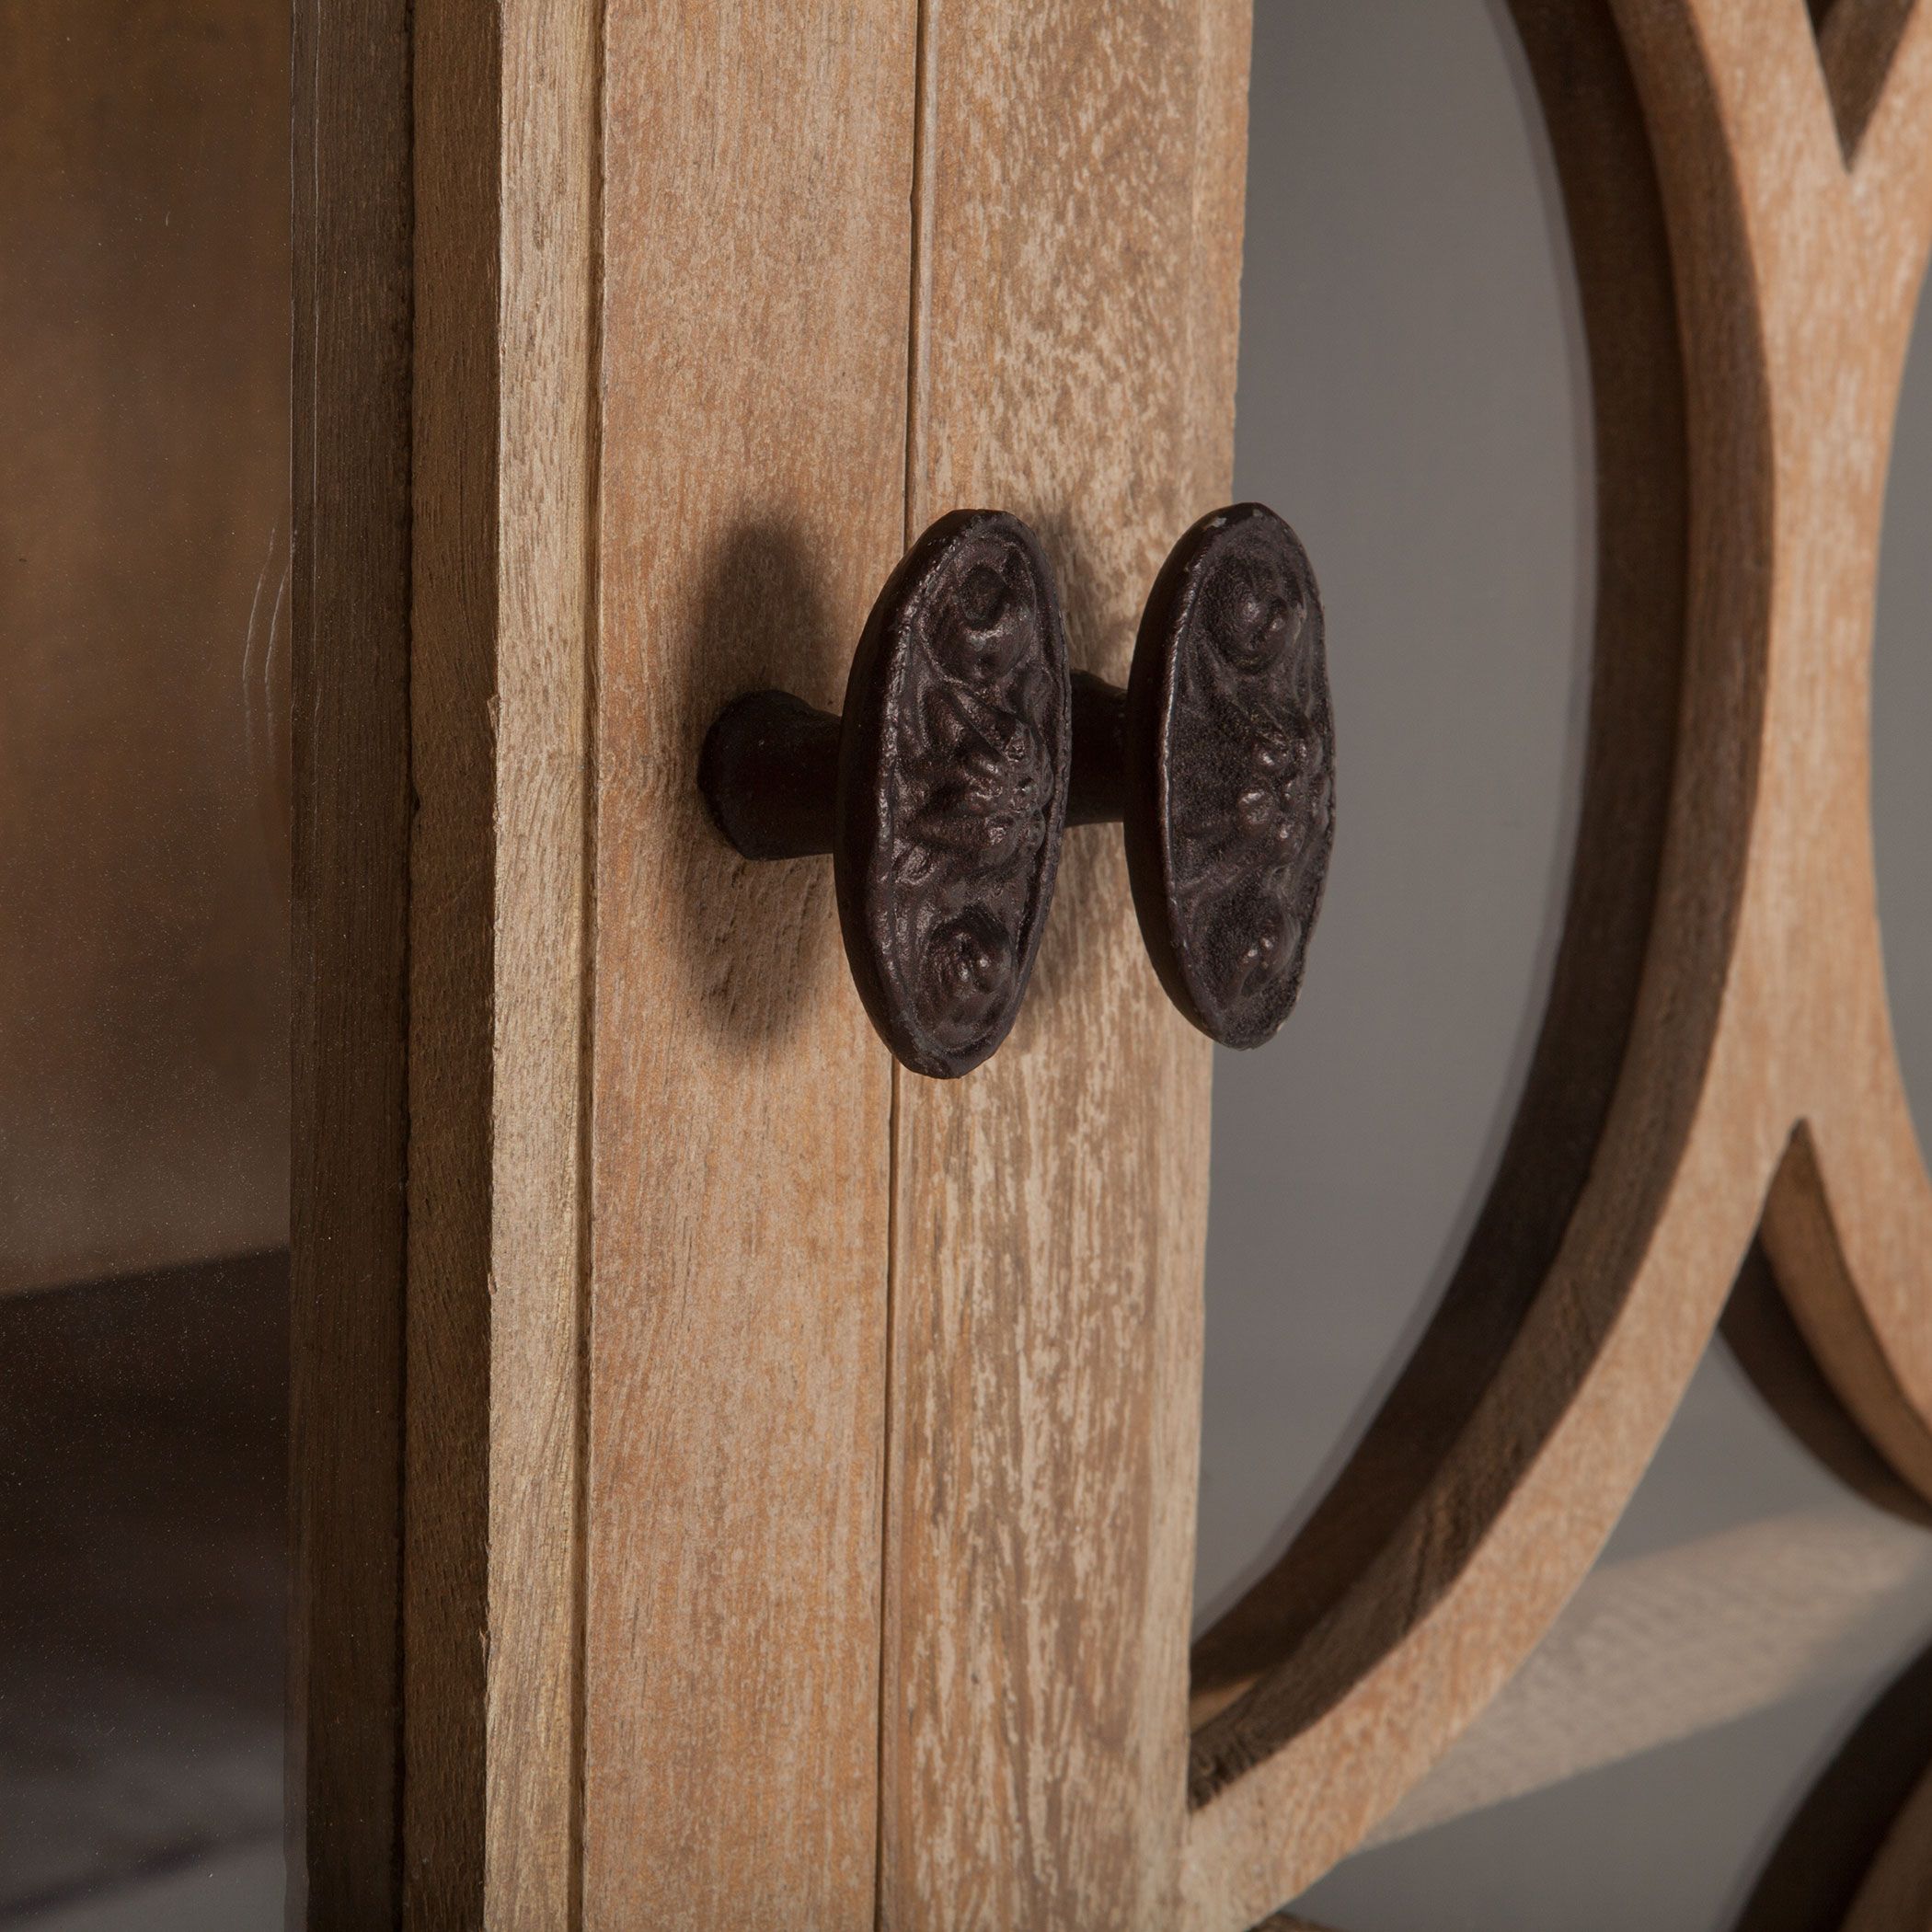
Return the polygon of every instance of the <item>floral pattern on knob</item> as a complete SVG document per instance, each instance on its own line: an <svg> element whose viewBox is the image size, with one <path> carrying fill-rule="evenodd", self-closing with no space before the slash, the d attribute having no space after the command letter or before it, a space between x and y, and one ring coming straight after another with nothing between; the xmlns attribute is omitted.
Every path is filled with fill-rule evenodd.
<svg viewBox="0 0 1932 1932"><path fill-rule="evenodd" d="M877 600L851 671L840 750L834 861L839 912L858 990L875 1024L901 1060L921 1073L954 1076L980 1064L1006 1037L1025 990L1052 896L1065 809L1071 753L1071 712L1065 645L1056 592L1039 541L1021 521L1000 512L959 512L936 523L910 550Z"/></svg>
<svg viewBox="0 0 1932 1932"><path fill-rule="evenodd" d="M1144 936L1167 993L1196 1025L1228 1046L1255 1047L1271 1037L1294 1006L1327 874L1334 831L1334 740L1319 593L1305 550L1290 526L1262 504L1241 504L1206 516L1179 542L1156 581L1144 615L1127 696L1127 756L1150 781L1130 786L1125 815L1129 868Z"/></svg>

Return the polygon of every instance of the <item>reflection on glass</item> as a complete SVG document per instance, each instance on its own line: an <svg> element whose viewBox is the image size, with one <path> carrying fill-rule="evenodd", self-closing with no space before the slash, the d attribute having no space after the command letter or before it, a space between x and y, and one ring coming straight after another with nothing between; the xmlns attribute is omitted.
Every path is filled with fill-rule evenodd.
<svg viewBox="0 0 1932 1932"><path fill-rule="evenodd" d="M288 1124L287 540L289 416L289 10L285 0L135 0L110 7L26 0L0 10L0 1926L219 1926L280 1922Z"/></svg>
<svg viewBox="0 0 1932 1932"><path fill-rule="evenodd" d="M1857 1788L1823 1790L1827 1774L1891 1685L1932 1641L1932 1536L1923 1521L1878 1506L1830 1475L1765 1406L1720 1343L1701 1366L1651 1467L1593 1572L1514 1679L1362 1850L1306 1894L1295 1910L1335 1932L1409 1932L1416 1926L1482 1926L1486 1932L1786 1932L1840 1920L1778 1918L1773 1898L1795 1862L1816 1883L1853 1884L1898 1801L1932 1757L1920 1708L1915 1745L1865 1739L1852 1769ZM1750 1272L1741 1294L1769 1291Z"/></svg>
<svg viewBox="0 0 1932 1932"><path fill-rule="evenodd" d="M287 1200L286 838L263 822L278 734L265 713L287 505L289 288L287 12L259 0L197 0L194 5L106 9L26 4L0 14L0 520L9 553L0 578L0 1291L48 1285L283 1243Z"/></svg>
<svg viewBox="0 0 1932 1932"><path fill-rule="evenodd" d="M1300 1007L1271 1049L1216 1057L1197 1605L1217 1609L1276 1552L1361 1428L1445 1282L1496 1160L1542 1011L1575 828L1592 581L1587 401L1570 269L1536 112L1508 27L1476 0L1257 9L1236 434L1236 495L1271 501L1307 542L1328 614L1338 746L1337 844Z"/></svg>

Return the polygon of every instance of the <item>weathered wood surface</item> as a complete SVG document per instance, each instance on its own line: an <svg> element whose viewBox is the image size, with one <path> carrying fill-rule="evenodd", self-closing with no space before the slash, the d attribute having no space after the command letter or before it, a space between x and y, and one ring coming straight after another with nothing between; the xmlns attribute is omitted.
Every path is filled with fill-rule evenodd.
<svg viewBox="0 0 1932 1932"><path fill-rule="evenodd" d="M329 386L322 473L305 537L305 836L314 978L354 964L367 1011L305 1010L316 1156L305 1179L304 1668L296 1696L310 1714L308 1901L319 1922L865 1922L919 1877L877 1851L892 1076L844 977L824 868L749 868L709 833L691 781L699 735L722 699L770 680L833 703L872 593L941 489L1021 490L1067 556L1069 503L1096 483L1082 650L1117 669L1141 593L1173 532L1225 490L1240 140L1225 120L1246 46L1232 12L1136 29L1164 60L1149 213L1120 197L1134 251L1180 240L1136 300L1146 344L1116 324L1110 369L1078 376L1098 286L1074 310L1036 270L1019 330L983 304L1018 264L913 253L917 24L912 9L827 9L753 32L725 15L476 16L441 3L399 15L305 12L306 370ZM1134 1524L1031 1515L1032 1560L1061 1549L1132 1599L1095 1680L1076 1654L1082 1606L1061 1587L1037 1606L1061 1654L1023 1660L1042 1694L1106 1704L1095 1802L1030 1847L1037 1896L1117 1885L1107 1858L1141 1831L1106 1807L1159 1792L1165 1821L1118 1891L1138 1923L1171 1905L1185 1753L1182 1669L1194 1419L1204 1051L1167 1012L1133 942L1123 880L1096 838L1048 1014L1122 1059L1110 1075L1052 1063L977 1103L982 1133L1033 1143L1028 1258L1068 1302L1037 1305L1030 1453L1075 1502L1128 1507ZM927 161L999 185L1005 244L1029 244L1021 177L1043 164L1066 84L1036 60L1029 129L953 127ZM1098 1101L1135 1116L1114 1181L1137 1197L1129 1248L1092 1182L1069 1223L1044 1211ZM1057 1350L1074 1353L1079 1426L1133 1465L1088 1496L1049 1386ZM908 498L908 323L915 288L934 447ZM986 351L1016 377L1052 341L1022 410L960 378L949 355ZM894 1591L901 1627L938 1627L958 1612L955 1572ZM1131 157L1148 97L1121 64L1110 140ZM1052 432L1052 369L1089 383L1080 439ZM1171 1061L1182 1081L1165 1121L1141 1081ZM1100 441L1114 411L1151 377L1132 436ZM397 1171L408 1075L407 1296ZM1056 1737L1028 1773L1034 1809L1052 1797ZM985 452L1029 420L1022 475ZM922 1198L972 1185L927 1161ZM385 570L407 536L407 610ZM989 1477L1014 1444L995 1431L979 1446ZM1022 1568L1001 1614L1034 1616ZM1005 1883L997 1837L972 1883ZM932 1709L941 1746L971 1710ZM360 1796L325 1825L320 1793ZM361 1166L330 1137L361 1124Z"/></svg>
<svg viewBox="0 0 1932 1932"><path fill-rule="evenodd" d="M491 10L420 0L413 16L415 168L412 498L408 1394L405 1453L404 1914L410 1926L563 1924L575 1890L583 1135L592 650L597 35L593 6L510 0Z"/></svg>
<svg viewBox="0 0 1932 1932"><path fill-rule="evenodd" d="M891 1927L1170 1926L1176 1908L1185 1755L1185 1663L1197 1454L1209 1050L1167 1004L1137 937L1117 827L1068 834L1053 916L1027 1008L1002 1054L964 1083L898 1082L881 1782L880 1923ZM1228 493L1249 16L1243 3L962 6L939 0L924 17L907 530L961 504L999 504L1037 527L1062 582L1075 666L1123 680L1141 605L1169 545Z"/></svg>
<svg viewBox="0 0 1932 1932"><path fill-rule="evenodd" d="M295 1708L291 1921L323 1926L565 1923L574 1891L584 996L596 59L589 8L371 5L300 10L297 21L297 707L298 1162L295 1198Z"/></svg>
<svg viewBox="0 0 1932 1932"><path fill-rule="evenodd" d="M597 0L516 0L500 7L502 122L499 496L503 532L498 571L496 971L492 1044L497 1117L491 1138L490 1387L487 1725L490 1742L484 1796L484 1903L490 1925L541 1926L568 1921L579 1894L579 1673L584 1318L590 835L594 752L589 698L593 654L600 40Z"/></svg>
<svg viewBox="0 0 1932 1932"><path fill-rule="evenodd" d="M1666 233L1686 400L1680 441L1665 409L1640 418L1666 487L1681 469L1688 574L1667 805L1653 891L1623 906L1621 944L1643 932L1642 968L1626 1019L1612 1012L1600 1118L1573 1120L1572 1183L1547 1263L1448 1304L1443 1318L1480 1315L1463 1359L1446 1325L1423 1344L1441 1372L1397 1392L1427 1439L1421 1458L1380 1427L1340 1485L1361 1507L1319 1541L1304 1541L1202 1647L1186 1923L1242 1926L1309 1883L1371 1829L1531 1648L1590 1562L1660 1438L1757 1226L1783 1293L1836 1398L1910 1487L1932 1494L1932 1200L1900 1087L1886 1015L1869 834L1867 715L1873 574L1896 389L1932 224L1932 17L1874 0L1837 0L1816 45L1800 0L1618 0L1614 8L1515 6L1553 127L1577 244L1603 424L1637 344L1655 349L1660 246ZM1605 591L1622 597L1622 566L1673 548L1627 500L1628 442L1603 440ZM1662 727L1609 703L1599 668L1592 764L1631 749L1639 823L1656 805ZM1617 219L1603 187L1622 178L1628 211L1661 203L1663 220L1630 233L1629 299L1597 271ZM1669 658L1668 594L1618 647ZM1593 901L1588 808L1570 943Z"/></svg>
<svg viewBox="0 0 1932 1932"><path fill-rule="evenodd" d="M1581 858L1544 1050L1499 1190L1440 1328L1324 1518L1200 1651L1190 1817L1183 1673L1199 1370L1206 1052L1163 1004L1139 950L1114 835L1075 833L1032 1002L1003 1055L959 1086L895 1080L844 977L824 868L747 868L708 831L692 781L698 740L723 699L768 682L834 705L866 606L906 537L945 508L997 501L1037 525L1066 588L1076 663L1120 676L1140 600L1173 535L1226 491L1247 20L1238 5L820 10L772 26L615 4L472 15L440 0L399 19L306 13L299 369L335 409L297 539L297 633L306 640L297 873L305 970L341 969L366 1007L305 1006L305 1174L298 1186L298 1466L305 1541L303 1709L343 1708L308 1769L351 1801L306 1854L321 1922L496 1922L1242 1926L1302 1888L1383 1817L1546 1627L1636 1484L1756 1228L1831 1390L1905 1482L1932 1490L1929 1193L1889 1051L1864 810L1870 580L1892 397L1932 214L1932 28L1839 0L1818 63L1799 1L1519 2L1573 218L1598 390L1605 595ZM406 1385L399 1200L405 1016L409 1124Z"/></svg>
<svg viewBox="0 0 1932 1932"><path fill-rule="evenodd" d="M0 11L0 1291L62 1284L284 1245L288 1227L287 564L289 434L288 10L251 0L135 0L109 8L17 0Z"/></svg>
<svg viewBox="0 0 1932 1932"><path fill-rule="evenodd" d="M755 866L737 858L707 822L695 781L702 734L727 699L774 684L834 711L866 612L902 550L915 24L911 7L815 4L760 15L612 0L605 20L593 1048L583 1721L583 1923L610 1929L648 1924L858 1926L871 1919L876 1874L880 1490L885 1402L891 1068L848 981L825 863Z"/></svg>

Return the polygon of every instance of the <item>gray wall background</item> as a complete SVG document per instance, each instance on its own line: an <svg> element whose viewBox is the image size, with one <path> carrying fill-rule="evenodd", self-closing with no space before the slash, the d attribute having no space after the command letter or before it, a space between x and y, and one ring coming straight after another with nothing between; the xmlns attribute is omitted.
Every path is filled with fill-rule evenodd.
<svg viewBox="0 0 1932 1932"><path fill-rule="evenodd" d="M1339 734L1338 845L1298 1014L1269 1050L1217 1057L1197 1611L1207 1616L1280 1551L1361 1431L1440 1293L1488 1180L1535 1036L1560 916L1574 821L1593 595L1591 455L1583 354L1566 239L1537 114L1506 17L1485 0L1257 0L1236 491L1272 502L1303 534L1324 589ZM1861 1685L1813 1697L1352 1860L1309 1897L1308 1909L1349 1932L1708 1927L1727 1924L1783 1820L1861 1707L1903 1659L1884 1653ZM1932 763L1923 748L1932 712L1932 348L1909 371L1881 575L1875 802L1894 1019L1922 1123L1932 1118ZM1610 1559L1839 1495L1714 1350L1607 1554Z"/></svg>

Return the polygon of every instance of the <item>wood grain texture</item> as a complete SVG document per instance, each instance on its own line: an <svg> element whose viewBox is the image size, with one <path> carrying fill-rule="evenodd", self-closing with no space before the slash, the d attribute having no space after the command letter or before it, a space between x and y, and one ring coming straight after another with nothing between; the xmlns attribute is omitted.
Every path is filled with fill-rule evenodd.
<svg viewBox="0 0 1932 1932"><path fill-rule="evenodd" d="M395 1926L400 1911L402 1372L406 1233L410 338L409 75L405 0L300 5L294 14L294 385L291 604L293 685L292 1353L292 1548L288 1820L290 1927L344 1932Z"/></svg>
<svg viewBox="0 0 1932 1932"><path fill-rule="evenodd" d="M761 13L611 0L605 14L594 952L594 1089L584 1652L583 1924L856 1926L870 1922L875 1885L881 1455L884 1438L890 1063L866 1021L841 956L828 865L753 866L737 858L707 822L695 779L702 735L726 700L773 684L834 710L871 599L902 551L915 18L909 6L812 4Z"/></svg>
<svg viewBox="0 0 1932 1932"><path fill-rule="evenodd" d="M492 1423L491 1152L494 1111L496 699L502 531L500 521L501 80L495 9L420 0L411 12L413 199L408 1005L408 1188L404 1444L403 1926L428 1928L481 1922L486 1808L490 1428Z"/></svg>
<svg viewBox="0 0 1932 1932"><path fill-rule="evenodd" d="M1168 1926L1176 1908L1185 1754L1185 1661L1197 1453L1209 1049L1167 1006L1137 939L1118 831L1094 826L1067 836L1055 910L1027 1009L1000 1056L966 1080L942 1086L900 1075L895 1126L892 1361L880 1775L880 1924L886 1926ZM1143 599L1170 543L1229 489L1248 16L1242 4L967 6L933 0L924 18L907 530L953 507L996 502L1039 529L1064 589L1075 665L1121 679Z"/></svg>
<svg viewBox="0 0 1932 1932"><path fill-rule="evenodd" d="M1897 393L1932 227L1932 15L1914 14L1847 173L1800 36L1785 37L1781 70L1763 52L1757 77L1742 72L1746 27L1721 15L1707 24L1714 69L1731 84L1724 104L1759 265L1771 391L1777 403L1778 583L1772 696L1759 816L1761 937L1746 955L1762 1026L1776 1037L1774 1109L1794 1123L1765 1212L1763 1245L1799 1325L1838 1395L1881 1453L1922 1495L1932 1495L1932 1201L1900 1076L1887 1010L1869 825L1869 661L1877 556ZM1846 1L1826 24L1850 27L1861 10ZM1765 94L1780 98L1788 126L1768 117Z"/></svg>
<svg viewBox="0 0 1932 1932"><path fill-rule="evenodd" d="M405 1467L405 1924L550 1926L568 1921L574 1881L582 1207L592 590L596 20L594 7L510 0L489 11L419 0L413 17L415 193L411 707L408 1407Z"/></svg>
<svg viewBox="0 0 1932 1932"><path fill-rule="evenodd" d="M1854 0L1839 0L1819 49L1800 0L1618 0L1613 9L1515 7L1558 142L1599 385L1617 368L1616 341L1654 344L1655 234L1627 308L1589 266L1606 237L1602 201L1579 192L1577 142L1593 134L1617 170L1662 207L1685 380L1682 440L1653 415L1661 473L1685 475L1687 581L1668 808L1648 916L1641 970L1600 1122L1579 1116L1574 1191L1543 1277L1523 1275L1494 1340L1443 1386L1432 1466L1393 1456L1394 1493L1368 1467L1349 1472L1369 1511L1320 1548L1295 1551L1208 1643L1188 1852L1187 1923L1240 1926L1300 1890L1361 1838L1535 1642L1586 1568L1661 1435L1756 1228L1793 1314L1836 1397L1902 1479L1929 1493L1932 1200L1903 1104L1885 1012L1867 817L1869 673L1873 568L1897 382L1932 222L1932 16L1917 9L1900 32L1881 86ZM1631 524L1604 529L1605 597L1615 596ZM1617 753L1600 666L1592 757ZM1656 725L1634 738L1640 770L1655 771ZM1587 813L1573 922L1593 865ZM1669 650L1662 618L1638 647ZM1613 441L1604 500L1617 500Z"/></svg>
<svg viewBox="0 0 1932 1932"><path fill-rule="evenodd" d="M298 1167L296 1247L297 1772L309 1786L291 1922L345 1926L567 1923L574 1885L585 923L588 806L596 38L591 7L304 9L298 17L298 249L306 302L298 333L297 716Z"/></svg>
<svg viewBox="0 0 1932 1932"><path fill-rule="evenodd" d="M497 1108L491 1140L489 1530L484 1900L492 1927L548 1927L570 1922L579 1899L580 1683L586 1183L583 1150L588 1120L590 835L595 755L590 707L596 608L598 198L601 179L600 0L504 0L500 9L502 110L498 609L495 992L492 1050Z"/></svg>
<svg viewBox="0 0 1932 1932"><path fill-rule="evenodd" d="M289 449L288 8L255 0L134 0L108 9L17 0L0 12L0 1294L283 1246L288 1231L288 854L285 764Z"/></svg>
<svg viewBox="0 0 1932 1932"><path fill-rule="evenodd" d="M1435 1331L1310 1533L1199 1650L1190 1815L1184 1667L1199 1382L1208 1062L1141 958L1115 836L1076 832L1029 1007L1002 1055L962 1084L895 1080L844 975L824 868L747 868L707 827L693 781L700 735L723 700L767 683L832 704L870 597L907 536L947 508L997 501L1037 526L1065 587L1075 662L1119 677L1144 592L1173 535L1227 492L1247 16L1238 4L814 9L775 25L620 1L298 17L298 694L297 1681L315 1922L1244 1926L1300 1890L1374 1826L1534 1643L1584 1571L1662 1433L1754 1233L1831 1393L1903 1482L1932 1494L1932 1202L1890 1052L1865 807L1871 579L1892 404L1932 220L1932 17L1839 0L1815 50L1799 0L1517 0L1573 224L1597 392L1604 585L1581 853L1545 1038L1502 1174Z"/></svg>

